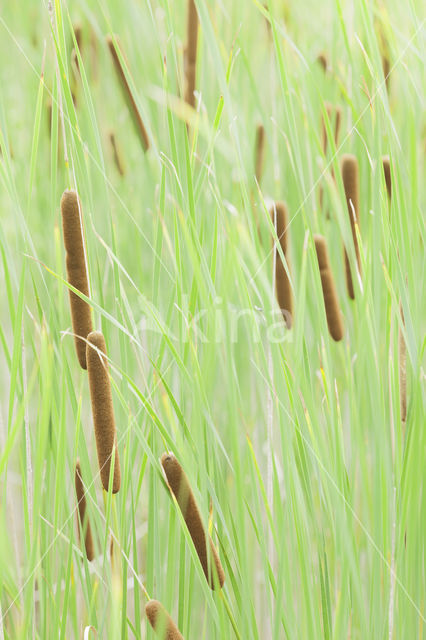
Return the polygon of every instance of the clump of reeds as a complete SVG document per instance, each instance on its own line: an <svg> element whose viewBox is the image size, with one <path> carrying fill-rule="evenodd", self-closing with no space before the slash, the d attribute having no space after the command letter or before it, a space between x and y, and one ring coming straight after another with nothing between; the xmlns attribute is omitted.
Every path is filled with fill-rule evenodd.
<svg viewBox="0 0 426 640"><path fill-rule="evenodd" d="M383 170L384 174L387 192L388 197L389 201L391 201L392 189L391 176L391 172L390 161L389 156L383 156L382 161Z"/></svg>
<svg viewBox="0 0 426 640"><path fill-rule="evenodd" d="M118 492L120 487L121 479L119 457L116 438L116 429L106 353L106 347L104 337L101 332L95 331L88 335L86 353L92 412L96 440L97 452L101 478L104 489L108 491L112 455L115 454L112 487L112 493Z"/></svg>
<svg viewBox="0 0 426 640"><path fill-rule="evenodd" d="M407 399L406 376L406 345L402 328L405 324L402 305L400 302L400 312L402 327L400 323L398 334L398 343L399 365L399 381L400 403L400 412L401 420L405 425L407 413Z"/></svg>
<svg viewBox="0 0 426 640"><path fill-rule="evenodd" d="M341 160L341 166L342 178L345 192L353 239L358 269L361 274L361 265L360 254L356 231L356 227L359 227L359 171L357 158L353 155L349 154L345 154ZM355 299L355 295L348 254L345 249L345 265L347 288L350 299Z"/></svg>
<svg viewBox="0 0 426 640"><path fill-rule="evenodd" d="M255 175L257 182L260 186L262 179L264 167L265 153L265 132L263 124L259 124L256 129L255 148Z"/></svg>
<svg viewBox="0 0 426 640"><path fill-rule="evenodd" d="M130 115L142 145L144 151L148 150L150 146L148 135L140 113L126 76L125 72L112 37L107 35L107 42L112 58L121 89L129 110ZM118 41L118 37L114 37L122 55L122 48Z"/></svg>
<svg viewBox="0 0 426 640"><path fill-rule="evenodd" d="M183 640L183 637L168 612L160 602L152 599L148 601L145 607L145 611L150 624L158 636L162 640Z"/></svg>
<svg viewBox="0 0 426 640"><path fill-rule="evenodd" d="M209 586L213 589L218 585L222 587L225 579L225 575L216 549L210 537L205 531L203 523L192 491L187 477L181 466L173 454L164 453L161 459L161 463L165 473L170 488L175 497L181 511L190 534L200 561Z"/></svg>
<svg viewBox="0 0 426 640"><path fill-rule="evenodd" d="M78 196L75 190L65 191L62 196L61 208L64 242L66 253L66 266L68 282L76 289L89 298L89 287L85 256L83 226L80 214L81 208ZM73 330L76 350L79 362L82 368L86 370L86 346L85 339L92 330L92 318L90 305L69 289L69 295Z"/></svg>
<svg viewBox="0 0 426 640"><path fill-rule="evenodd" d="M75 485L78 509L78 529L79 541L83 536L87 559L91 562L94 558L94 548L91 530L90 523L86 509L86 502L84 485L82 478L80 462L77 460L75 468Z"/></svg>
<svg viewBox="0 0 426 640"><path fill-rule="evenodd" d="M114 162L116 166L118 173L122 176L124 176L125 172L123 157L117 140L114 132L110 131L108 135L111 146L113 154Z"/></svg>
<svg viewBox="0 0 426 640"><path fill-rule="evenodd" d="M329 260L327 246L325 238L320 235L315 235L314 238L316 251L322 286L324 303L328 327L331 337L336 341L342 340L344 333L344 327L341 313L338 301L335 283Z"/></svg>
<svg viewBox="0 0 426 640"><path fill-rule="evenodd" d="M293 298L290 280L286 271L277 247L276 246L275 265L275 277L276 297L288 329L292 328L293 318ZM270 214L275 227L278 240L289 270L288 233L288 215L286 203L278 201L270 210Z"/></svg>
<svg viewBox="0 0 426 640"><path fill-rule="evenodd" d="M186 79L185 100L189 105L195 108L196 103L195 99L196 77L197 48L198 44L198 28L199 24L196 6L194 0L188 0L187 19L187 41L185 53L185 75Z"/></svg>

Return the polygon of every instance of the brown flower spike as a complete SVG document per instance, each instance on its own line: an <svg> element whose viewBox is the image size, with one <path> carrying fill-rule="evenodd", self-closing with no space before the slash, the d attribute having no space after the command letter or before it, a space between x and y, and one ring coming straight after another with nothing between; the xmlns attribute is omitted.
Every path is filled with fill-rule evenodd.
<svg viewBox="0 0 426 640"><path fill-rule="evenodd" d="M150 143L147 132L137 105L129 84L127 80L126 75L112 38L111 36L107 36L106 40L108 45L122 92L135 128L145 152L149 149ZM119 43L117 36L116 39L117 45L122 53L122 48Z"/></svg>
<svg viewBox="0 0 426 640"><path fill-rule="evenodd" d="M290 281L281 258L278 248L276 248L275 267L275 273L276 295L279 306L281 310L288 329L292 328L294 311L293 308L293 296ZM283 254L289 268L288 249L288 216L286 203L278 201L270 210L271 219L273 224L275 224L275 210L276 212L276 231L278 240Z"/></svg>
<svg viewBox="0 0 426 640"><path fill-rule="evenodd" d="M145 611L148 619L152 627L160 639L161 640L184 640L176 625L166 610L160 602L156 600L150 600L145 607Z"/></svg>
<svg viewBox="0 0 426 640"><path fill-rule="evenodd" d="M187 42L185 56L185 67L186 83L185 100L191 107L195 108L196 104L195 100L196 76L197 49L198 43L198 24L199 26L197 10L194 0L188 0L187 21Z"/></svg>
<svg viewBox="0 0 426 640"><path fill-rule="evenodd" d="M68 283L89 298L89 287L85 256L84 245L83 225L80 216L80 203L76 191L64 191L61 201L61 208L64 242L66 253L66 266ZM73 329L76 351L81 368L86 369L86 346L85 339L92 330L92 322L91 309L88 303L83 300L69 289L69 296Z"/></svg>
<svg viewBox="0 0 426 640"><path fill-rule="evenodd" d="M88 561L92 561L94 558L94 548L90 524L86 510L86 502L84 486L82 478L80 462L77 460L75 468L75 484L79 517L77 518L78 522L78 528L79 540L83 536Z"/></svg>
<svg viewBox="0 0 426 640"><path fill-rule="evenodd" d="M175 497L183 516L190 534L200 561L209 586L214 589L217 582L221 588L225 579L225 575L216 549L210 537L206 534L196 502L187 477L181 466L173 454L164 453L161 459L161 462L170 488ZM208 551L207 544L209 544L209 553Z"/></svg>
<svg viewBox="0 0 426 640"><path fill-rule="evenodd" d="M355 156L350 154L344 154L341 160L341 168L343 184L344 186L353 239L358 269L361 274L361 268L360 253L356 233L356 224L359 229L359 175L358 162ZM348 254L345 248L345 265L347 288L350 299L355 299L355 295Z"/></svg>
<svg viewBox="0 0 426 640"><path fill-rule="evenodd" d="M255 176L258 183L260 186L262 179L263 175L265 152L265 132L263 124L259 124L256 129L255 150Z"/></svg>
<svg viewBox="0 0 426 640"><path fill-rule="evenodd" d="M86 354L93 420L95 432L98 459L102 483L104 490L108 492L111 461L111 457L115 451L114 469L112 487L112 493L117 493L120 488L121 479L119 458L116 439L116 430L107 359L105 341L102 333L95 331L89 334Z"/></svg>
<svg viewBox="0 0 426 640"><path fill-rule="evenodd" d="M389 203L391 200L392 193L391 172L390 161L389 156L383 156L382 161L383 170L384 174L387 192Z"/></svg>
<svg viewBox="0 0 426 640"><path fill-rule="evenodd" d="M323 293L324 303L329 331L332 338L336 341L342 340L344 333L344 327L338 302L335 284L329 261L326 241L324 237L320 235L315 235L314 239L321 279Z"/></svg>

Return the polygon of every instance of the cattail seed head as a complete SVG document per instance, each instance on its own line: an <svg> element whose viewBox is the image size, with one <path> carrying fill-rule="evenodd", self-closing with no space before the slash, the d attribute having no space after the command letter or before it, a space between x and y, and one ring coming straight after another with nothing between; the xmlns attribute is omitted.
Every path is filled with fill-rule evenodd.
<svg viewBox="0 0 426 640"><path fill-rule="evenodd" d="M324 155L326 154L328 143L327 133L325 121L324 117L322 117L322 125L321 129L322 137L322 147ZM328 118L331 124L332 119L333 109L333 105L328 102L326 102L324 106L325 106L326 111Z"/></svg>
<svg viewBox="0 0 426 640"><path fill-rule="evenodd" d="M293 298L291 284L280 255L278 248L276 248L275 265L275 279L277 300L288 329L290 329L293 323ZM270 209L270 213L273 224L275 224L275 214L276 216L276 233L283 254L286 260L289 269L288 244L288 216L286 204L283 202L276 202L274 206Z"/></svg>
<svg viewBox="0 0 426 640"><path fill-rule="evenodd" d="M214 589L217 581L222 588L225 579L225 575L216 549L210 537L206 534L200 514L192 491L187 477L181 466L173 454L164 453L161 459L161 463L171 490L175 497L183 516L197 553L209 586Z"/></svg>
<svg viewBox="0 0 426 640"><path fill-rule="evenodd" d="M327 55L325 52L320 52L320 53L317 57L317 61L320 65L325 73L327 72L329 67Z"/></svg>
<svg viewBox="0 0 426 640"><path fill-rule="evenodd" d="M332 125L332 118L334 114L334 140L336 148L338 147L342 118L342 109L338 105L334 107L328 101L325 106L330 125ZM324 117L322 117L321 128L321 135L322 149L325 156L327 152L328 141L326 126ZM323 201L324 191L321 183L319 190L319 200L320 208L323 209ZM331 167L331 174L334 181L334 169ZM327 212L327 218L331 217L330 216L329 212Z"/></svg>
<svg viewBox="0 0 426 640"><path fill-rule="evenodd" d="M336 341L342 340L344 333L344 327L339 306L334 279L329 261L327 247L325 238L320 235L315 235L314 238L317 257L321 279L323 293L324 303L329 331L332 338Z"/></svg>
<svg viewBox="0 0 426 640"><path fill-rule="evenodd" d="M118 173L122 176L124 176L125 172L123 157L117 140L114 132L110 131L109 135L109 139L111 146L113 154L114 162L116 166Z"/></svg>
<svg viewBox="0 0 426 640"><path fill-rule="evenodd" d="M391 69L389 57L387 52L382 53L382 61L383 73L386 87L388 94L390 90L390 75Z"/></svg>
<svg viewBox="0 0 426 640"><path fill-rule="evenodd" d="M187 41L185 57L185 68L186 82L185 101L194 108L196 104L195 99L196 77L197 48L198 44L198 30L199 24L197 10L194 0L188 0L187 19Z"/></svg>
<svg viewBox="0 0 426 640"><path fill-rule="evenodd" d="M391 176L391 172L390 161L389 156L383 156L382 161L383 168L386 186L389 201L391 201L392 189Z"/></svg>
<svg viewBox="0 0 426 640"><path fill-rule="evenodd" d="M77 193L73 190L64 192L61 201L61 208L64 242L66 253L66 266L68 283L89 298L89 288L85 257L83 227L80 215L80 205ZM69 296L73 329L76 351L81 368L86 369L86 348L85 339L92 330L92 322L90 305L69 289Z"/></svg>
<svg viewBox="0 0 426 640"><path fill-rule="evenodd" d="M345 192L353 239L358 269L361 273L361 267L360 254L356 232L356 224L359 229L359 175L358 162L355 156L350 154L346 154L342 156L341 163L342 178ZM355 299L355 294L353 284L348 254L345 249L345 264L346 278L348 294L351 299Z"/></svg>
<svg viewBox="0 0 426 640"><path fill-rule="evenodd" d="M260 186L262 180L264 167L265 151L265 132L263 124L259 124L256 129L255 150L255 172L256 180Z"/></svg>
<svg viewBox="0 0 426 640"><path fill-rule="evenodd" d="M134 126L139 137L144 151L148 150L150 146L148 135L134 97L129 84L127 80L126 75L112 38L111 36L107 36L106 40L110 51L114 66L122 91L124 97L128 107ZM120 49L122 53L122 48L118 41L118 37L116 37L117 45Z"/></svg>
<svg viewBox="0 0 426 640"><path fill-rule="evenodd" d="M342 113L342 109L338 104L335 108L336 117L335 124L335 129L334 133L335 145L337 147L339 142L340 132L342 119L343 111Z"/></svg>
<svg viewBox="0 0 426 640"><path fill-rule="evenodd" d="M79 540L83 536L88 561L92 561L94 558L94 548L90 524L87 512L86 511L86 501L84 485L82 478L80 462L77 460L75 468L75 486L77 499L78 513L79 514L78 521L79 529L78 527ZM80 526L81 528L81 534L80 531Z"/></svg>
<svg viewBox="0 0 426 640"><path fill-rule="evenodd" d="M156 600L150 600L145 607L145 611L150 624L156 633L160 640L183 640L183 636L179 631L169 614L160 602Z"/></svg>
<svg viewBox="0 0 426 640"><path fill-rule="evenodd" d="M108 492L111 461L112 455L115 454L112 488L112 493L118 492L120 487L121 479L119 458L116 439L116 430L106 352L105 340L101 332L93 331L87 337L88 342L86 352L87 364L93 419L100 472L103 488Z"/></svg>

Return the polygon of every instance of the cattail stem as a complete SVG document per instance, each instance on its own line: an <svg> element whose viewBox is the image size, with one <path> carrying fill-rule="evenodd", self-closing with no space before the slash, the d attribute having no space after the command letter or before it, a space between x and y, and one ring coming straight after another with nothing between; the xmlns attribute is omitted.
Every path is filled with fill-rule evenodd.
<svg viewBox="0 0 426 640"><path fill-rule="evenodd" d="M80 541L83 536L87 559L91 562L94 558L94 548L90 524L87 512L86 511L86 501L84 485L82 478L80 462L77 460L75 468L75 486L77 499L77 503L79 516L78 521L79 527L78 532ZM80 526L81 528L81 534L80 531Z"/></svg>
<svg viewBox="0 0 426 640"><path fill-rule="evenodd" d="M112 58L121 89L129 110L134 126L139 137L144 151L146 152L150 146L148 135L134 97L129 84L127 80L125 72L113 40L111 36L107 36L107 42ZM122 53L122 48L116 36L117 47L119 47Z"/></svg>
<svg viewBox="0 0 426 640"><path fill-rule="evenodd" d="M150 600L145 607L145 611L150 624L156 633L160 640L183 640L183 637L169 614L160 602L156 600Z"/></svg>
<svg viewBox="0 0 426 640"><path fill-rule="evenodd" d="M385 181L389 202L391 201L392 191L391 174L390 161L389 156L383 156L382 161L383 170L385 179Z"/></svg>
<svg viewBox="0 0 426 640"><path fill-rule="evenodd" d="M83 228L80 212L81 208L78 196L75 191L64 191L61 201L61 207L64 242L66 253L66 266L68 283L89 298L89 287L85 256ZM82 368L86 370L86 348L85 339L92 330L91 307L75 293L69 289L69 294L73 331L75 338L75 346L79 362Z"/></svg>
<svg viewBox="0 0 426 640"><path fill-rule="evenodd" d="M112 493L117 493L120 487L121 479L119 458L116 439L116 430L106 352L105 340L101 332L94 331L88 335L86 353L93 421L94 425L98 458L101 478L104 489L108 491L112 455L115 453L112 489Z"/></svg>
<svg viewBox="0 0 426 640"><path fill-rule="evenodd" d="M262 180L264 167L265 151L265 132L263 124L259 124L256 129L255 150L255 176L258 183L260 185Z"/></svg>
<svg viewBox="0 0 426 640"><path fill-rule="evenodd" d="M187 21L187 43L185 57L185 68L186 82L185 101L195 109L196 104L195 99L196 77L197 48L198 44L198 28L199 24L197 10L194 0L188 0Z"/></svg>
<svg viewBox="0 0 426 640"><path fill-rule="evenodd" d="M165 472L169 486L176 499L183 516L202 566L205 575L210 587L213 589L218 585L222 587L225 579L225 575L216 549L210 537L206 534L202 520L192 491L187 477L181 466L173 454L164 453L161 459L161 463Z"/></svg>
<svg viewBox="0 0 426 640"><path fill-rule="evenodd" d="M358 161L354 155L346 154L342 157L341 166L342 178L345 192L355 251L358 269L361 274L361 267L360 254L356 231L356 225L359 229L359 176ZM345 265L347 288L350 299L355 299L355 294L348 254L345 248Z"/></svg>
<svg viewBox="0 0 426 640"><path fill-rule="evenodd" d="M329 260L327 246L325 238L320 235L315 235L314 238L322 286L324 303L329 331L332 338L336 341L342 340L344 333L344 327L339 306L334 279Z"/></svg>
<svg viewBox="0 0 426 640"><path fill-rule="evenodd" d="M292 328L294 311L293 308L293 298L290 280L280 255L278 248L276 248L275 275L276 297L288 329ZM271 218L274 225L276 224L276 233L283 254L287 263L289 269L288 242L288 216L286 204L283 202L276 202L270 211Z"/></svg>

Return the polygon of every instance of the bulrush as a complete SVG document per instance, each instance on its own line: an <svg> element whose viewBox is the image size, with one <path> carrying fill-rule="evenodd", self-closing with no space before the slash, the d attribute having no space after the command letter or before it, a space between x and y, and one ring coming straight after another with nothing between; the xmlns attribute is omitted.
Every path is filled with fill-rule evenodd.
<svg viewBox="0 0 426 640"><path fill-rule="evenodd" d="M116 166L117 170L121 176L124 176L125 172L123 160L121 151L119 147L118 142L115 135L113 131L110 131L109 135L109 139L111 146L113 154L114 162Z"/></svg>
<svg viewBox="0 0 426 640"><path fill-rule="evenodd" d="M100 473L104 489L108 492L111 461L111 457L115 451L114 469L112 487L112 493L118 492L120 487L121 479L119 458L116 439L116 430L106 352L105 340L101 332L94 331L87 336L88 343L86 353L92 411Z"/></svg>
<svg viewBox="0 0 426 640"><path fill-rule="evenodd" d="M148 135L134 97L126 77L125 72L116 49L114 42L111 36L107 36L106 40L111 54L118 79L134 125L141 142L144 151L148 150L150 146ZM121 53L122 53L122 48L118 41L118 37L115 37L116 41Z"/></svg>
<svg viewBox="0 0 426 640"><path fill-rule="evenodd" d="M342 340L344 333L344 327L338 302L337 294L334 279L329 261L326 241L324 237L320 235L315 235L314 238L323 292L324 303L329 331L332 338L336 341Z"/></svg>
<svg viewBox="0 0 426 640"><path fill-rule="evenodd" d="M72 190L63 192L61 203L61 208L64 242L66 253L66 266L68 283L89 298L89 287L85 256L82 218L80 216L81 207L77 193ZM88 303L83 300L69 289L69 295L73 330L76 350L79 362L82 368L86 370L86 346L85 339L92 330L92 322L91 309Z"/></svg>
<svg viewBox="0 0 426 640"><path fill-rule="evenodd" d="M335 147L338 147L342 116L342 110L340 106L333 107L329 102L325 103L327 115L331 125L332 123L333 114L335 113L334 136ZM321 131L322 149L325 157L327 152L328 142L327 132L324 117L322 117L321 126ZM319 194L320 207L322 210L323 200L323 188L321 184ZM334 168L331 169L331 174L334 180ZM329 213L327 213L327 218L330 218Z"/></svg>
<svg viewBox="0 0 426 640"><path fill-rule="evenodd" d="M185 74L186 78L185 101L195 109L196 103L195 99L196 77L197 47L198 45L198 24L199 26L197 10L194 0L188 0L187 19L187 42L185 54Z"/></svg>
<svg viewBox="0 0 426 640"><path fill-rule="evenodd" d="M225 579L224 572L216 549L210 537L206 534L196 502L187 477L181 466L173 454L164 453L161 459L161 462L170 488L175 497L183 516L190 534L203 569L205 575L210 587L214 589L217 583L222 587ZM209 544L209 552L206 545Z"/></svg>
<svg viewBox="0 0 426 640"><path fill-rule="evenodd" d="M256 129L255 150L255 172L256 180L260 186L263 174L264 165L265 149L265 131L263 125L259 124Z"/></svg>
<svg viewBox="0 0 426 640"><path fill-rule="evenodd" d="M348 154L342 155L341 166L342 178L344 186L354 245L357 263L359 272L361 273L360 253L356 233L356 224L359 228L359 172L357 159L354 155ZM348 294L351 299L355 298L353 283L348 255L345 249L345 262L346 278Z"/></svg>
<svg viewBox="0 0 426 640"><path fill-rule="evenodd" d="M183 640L183 636L179 631L169 614L160 602L156 600L149 600L145 607L145 612L150 623L160 640Z"/></svg>
<svg viewBox="0 0 426 640"><path fill-rule="evenodd" d="M276 248L275 271L276 294L278 303L281 310L288 329L291 328L293 320L293 299L290 281L281 258L278 248ZM288 248L288 233L287 229L288 223L288 216L286 204L283 202L276 202L274 206L270 209L270 214L274 225L275 225L277 237L283 254L286 260L289 269Z"/></svg>
<svg viewBox="0 0 426 640"><path fill-rule="evenodd" d="M81 540L80 526L84 541L87 558L91 562L94 558L94 548L90 524L88 516L86 512L86 502L84 486L82 478L81 469L79 460L77 460L75 468L75 484L79 517L78 518L78 523L79 527L78 529L79 539Z"/></svg>
<svg viewBox="0 0 426 640"><path fill-rule="evenodd" d="M391 174L390 161L389 156L383 156L382 161L383 168L386 186L389 201L391 201L392 189L391 178Z"/></svg>
<svg viewBox="0 0 426 640"><path fill-rule="evenodd" d="M320 53L317 57L317 61L320 65L325 73L326 73L329 67L327 55L325 52L320 52Z"/></svg>
<svg viewBox="0 0 426 640"><path fill-rule="evenodd" d="M406 345L403 333L402 326L405 326L404 316L402 306L400 302L400 313L402 325L399 326L398 337L399 368L399 381L400 403L400 412L401 420L405 426L407 413L407 400L406 377Z"/></svg>

